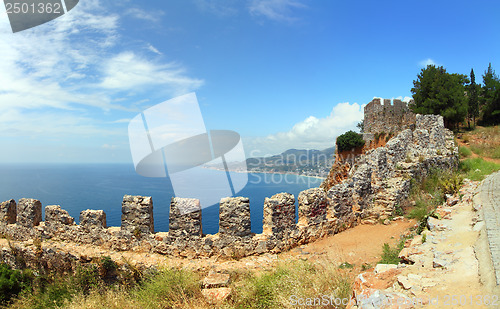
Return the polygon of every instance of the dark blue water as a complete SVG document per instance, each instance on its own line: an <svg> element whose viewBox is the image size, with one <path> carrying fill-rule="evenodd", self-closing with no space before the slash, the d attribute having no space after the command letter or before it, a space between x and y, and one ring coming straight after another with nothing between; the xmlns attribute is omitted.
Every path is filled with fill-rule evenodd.
<svg viewBox="0 0 500 309"><path fill-rule="evenodd" d="M74 164L48 165L24 165L0 165L0 201L23 198L35 198L42 202L43 208L47 205L59 205L78 221L80 211L88 209L101 209L106 212L108 226L120 226L121 218L121 202L125 194L136 195L153 196L155 231L168 231L168 217L170 201L174 194L169 178L151 178L143 177L135 173L134 168L131 164L92 164L78 165ZM250 197L252 231L256 233L262 232L263 203L265 198L281 192L293 193L296 199L300 191L320 185L321 180L315 178L291 175L269 174L249 174L248 184L236 195ZM202 209L202 223L204 233L213 234L218 232L218 204Z"/></svg>

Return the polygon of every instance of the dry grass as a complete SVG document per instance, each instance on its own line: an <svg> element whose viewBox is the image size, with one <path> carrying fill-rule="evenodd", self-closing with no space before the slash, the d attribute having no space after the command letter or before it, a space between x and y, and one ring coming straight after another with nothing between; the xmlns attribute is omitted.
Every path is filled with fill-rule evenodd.
<svg viewBox="0 0 500 309"><path fill-rule="evenodd" d="M231 287L233 291L231 297L222 303L216 305L208 303L201 293L202 288L200 282L201 276L196 272L171 268L162 270L155 274L146 278L138 285L130 288L117 284L105 287L101 285L86 292L74 287L70 284L71 280L56 280L42 293L25 294L11 307L20 309L31 308L109 308L116 309L151 308L294 308L293 299L331 297L331 299L340 299L349 298L351 290L351 280L348 270L339 269L338 264L328 260L319 261L314 263L300 260L294 260L281 263L275 268L269 271L253 272L242 270L231 273L232 280ZM324 308L334 308L334 306L327 306Z"/></svg>
<svg viewBox="0 0 500 309"><path fill-rule="evenodd" d="M463 142L469 144L469 147L472 152L478 155L486 158L495 159L500 159L500 126L496 126L488 127L482 127L478 126L472 131L463 133L461 137Z"/></svg>

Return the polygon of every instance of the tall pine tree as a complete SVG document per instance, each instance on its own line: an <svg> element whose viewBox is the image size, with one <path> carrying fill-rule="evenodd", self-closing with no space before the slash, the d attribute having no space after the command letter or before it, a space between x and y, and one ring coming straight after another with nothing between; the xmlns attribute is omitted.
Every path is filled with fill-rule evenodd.
<svg viewBox="0 0 500 309"><path fill-rule="evenodd" d="M482 107L482 119L484 124L496 124L500 123L500 80L492 68L491 64L490 62L488 68L485 72L483 76L483 83L481 103Z"/></svg>
<svg viewBox="0 0 500 309"><path fill-rule="evenodd" d="M475 75L473 69L471 69L470 78L470 83L468 86L468 115L467 119L469 128L470 130L470 120L472 117L473 121L473 125L475 128L476 121L476 117L480 116L479 115L479 106L477 86L478 86L475 82Z"/></svg>
<svg viewBox="0 0 500 309"><path fill-rule="evenodd" d="M464 95L465 88L465 84L469 83L467 75L452 73L454 74L447 73L443 66L437 67L433 65L428 65L424 70L423 68L417 77L417 80L413 81L414 86L411 90L414 101L410 108L416 113L423 114L432 114L443 115L445 126L451 129L458 129L458 124L463 121L467 113L467 101Z"/></svg>

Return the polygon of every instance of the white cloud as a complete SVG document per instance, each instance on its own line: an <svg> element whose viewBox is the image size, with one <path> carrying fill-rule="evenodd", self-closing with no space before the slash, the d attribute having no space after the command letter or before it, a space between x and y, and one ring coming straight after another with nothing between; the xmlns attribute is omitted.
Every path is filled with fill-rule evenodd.
<svg viewBox="0 0 500 309"><path fill-rule="evenodd" d="M138 111L138 97L142 96L143 101L148 101L152 86L156 88L155 95L161 96L181 94L198 89L204 81L189 77L181 64L165 61L163 56L154 61L140 54L144 49L144 42L136 46L128 42L122 45L120 41L120 20L117 14L107 11L103 3L98 0L82 1L68 13L52 21L34 28L13 34L4 7L0 6L0 52L2 57L0 64L0 142L11 141L13 137L17 144L25 144L25 150L19 148L19 152L31 153L35 161L43 160L30 151L30 139L37 137L42 144L44 140L58 139L70 142L82 138L92 140L95 148L100 148L107 137L126 139L126 133L116 125L102 119L107 117L109 112ZM8 161L16 158L5 153L0 155L0 161ZM141 12L134 10L135 17L139 18ZM149 44L149 49L154 52L158 50ZM115 117L119 119L129 116L124 114ZM53 153L62 151L54 146ZM81 160L85 160L82 154Z"/></svg>
<svg viewBox="0 0 500 309"><path fill-rule="evenodd" d="M426 59L419 62L419 66L423 68L428 67L426 66L431 65L438 66L438 65L433 59L429 58Z"/></svg>
<svg viewBox="0 0 500 309"><path fill-rule="evenodd" d="M152 45L150 44L148 44L147 48L154 53L159 54L157 55L162 55L162 53L156 48Z"/></svg>
<svg viewBox="0 0 500 309"><path fill-rule="evenodd" d="M244 138L244 145L246 150L247 156L252 157L277 154L291 148L302 149L316 149L320 150L334 146L336 137L341 134L349 130L356 130L356 125L363 117L363 107L356 103L352 104L348 103L338 103L332 110L331 114L323 118L319 118L311 116L296 124L288 132L281 132L264 137Z"/></svg>
<svg viewBox="0 0 500 309"><path fill-rule="evenodd" d="M293 16L293 10L306 8L307 7L298 0L251 0L249 6L249 11L251 15L260 17L264 17L276 21L293 22L299 20Z"/></svg>
<svg viewBox="0 0 500 309"><path fill-rule="evenodd" d="M131 8L127 10L125 14L137 19L146 20L146 21L155 22L155 23L160 21L161 17L164 13L161 11L147 12L138 8Z"/></svg>
<svg viewBox="0 0 500 309"><path fill-rule="evenodd" d="M106 89L127 90L134 90L138 87L152 87L160 85L169 85L173 94L177 95L185 93L197 88L203 84L202 80L190 78L185 75L185 70L180 66L174 63L155 63L139 56L133 52L127 51L114 56L105 63L103 73L104 78L99 86Z"/></svg>
<svg viewBox="0 0 500 309"><path fill-rule="evenodd" d="M406 96L404 98L401 96L399 96L395 98L394 97L391 99L397 99L407 103L414 98Z"/></svg>
<svg viewBox="0 0 500 309"><path fill-rule="evenodd" d="M196 7L202 11L211 13L215 15L223 17L236 15L238 13L238 9L235 7L239 0L195 0Z"/></svg>

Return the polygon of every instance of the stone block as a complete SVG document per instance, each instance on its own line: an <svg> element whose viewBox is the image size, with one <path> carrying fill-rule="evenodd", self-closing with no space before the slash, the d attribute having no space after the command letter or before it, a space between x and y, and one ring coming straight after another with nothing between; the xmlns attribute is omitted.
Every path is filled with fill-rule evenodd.
<svg viewBox="0 0 500 309"><path fill-rule="evenodd" d="M42 220L42 205L39 200L33 199L21 198L18 203L17 208L17 223L23 226L28 227L33 227L38 225Z"/></svg>
<svg viewBox="0 0 500 309"><path fill-rule="evenodd" d="M74 223L74 218L69 215L67 211L62 209L59 205L49 205L45 207L45 222L48 223L59 223L65 225L70 225Z"/></svg>
<svg viewBox="0 0 500 309"><path fill-rule="evenodd" d="M81 212L79 218L80 225L87 228L106 228L107 226L106 219L106 215L104 211L102 210L92 210L88 209Z"/></svg>
<svg viewBox="0 0 500 309"><path fill-rule="evenodd" d="M273 234L277 236L282 236L285 231L295 227L295 199L293 195L288 193L278 193L269 198L265 198L263 212L263 234Z"/></svg>
<svg viewBox="0 0 500 309"><path fill-rule="evenodd" d="M123 198L122 207L121 226L122 230L134 233L138 231L142 233L154 233L153 201L151 197L125 195Z"/></svg>
<svg viewBox="0 0 500 309"><path fill-rule="evenodd" d="M249 236L251 232L250 208L249 199L244 197L239 197L229 198L230 197L221 199L219 211L219 232L221 235L242 236Z"/></svg>
<svg viewBox="0 0 500 309"><path fill-rule="evenodd" d="M171 200L169 218L169 235L174 237L189 236L202 236L202 216L200 202L198 199L173 197Z"/></svg>
<svg viewBox="0 0 500 309"><path fill-rule="evenodd" d="M0 203L0 222L3 222L8 224L12 224L16 222L17 210L16 203L14 199L13 199Z"/></svg>
<svg viewBox="0 0 500 309"><path fill-rule="evenodd" d="M300 192L298 197L299 223L301 225L313 225L318 224L321 222L326 221L327 207L327 198L326 193L323 189L317 188L313 188Z"/></svg>

